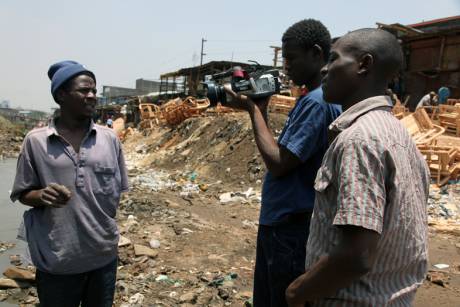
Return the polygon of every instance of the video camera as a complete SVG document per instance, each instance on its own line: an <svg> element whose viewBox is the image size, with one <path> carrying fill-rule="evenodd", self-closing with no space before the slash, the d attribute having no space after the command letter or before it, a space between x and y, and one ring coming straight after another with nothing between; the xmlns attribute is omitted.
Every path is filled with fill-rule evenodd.
<svg viewBox="0 0 460 307"><path fill-rule="evenodd" d="M243 69L239 66L236 66L228 70L211 76L211 80L203 82L206 96L210 101L211 105L215 105L219 102L224 105L229 102L223 86L215 82L231 76L230 84L233 91L237 93L243 94L254 100L257 100L269 97L274 94L279 93L281 85L280 79L279 78L280 74L279 70L274 69L268 70L264 70L256 61L249 61L255 63L255 65L250 66L249 71Z"/></svg>

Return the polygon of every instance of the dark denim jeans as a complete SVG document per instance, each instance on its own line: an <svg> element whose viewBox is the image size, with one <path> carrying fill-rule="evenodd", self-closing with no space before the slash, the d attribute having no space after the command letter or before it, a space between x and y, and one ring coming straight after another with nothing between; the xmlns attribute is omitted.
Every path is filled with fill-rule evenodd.
<svg viewBox="0 0 460 307"><path fill-rule="evenodd" d="M257 242L256 261L254 277L254 284L253 299L254 307L280 307L287 306L285 298L285 291L291 282L305 272L305 265L306 247L309 231L309 223L310 219L305 223L276 226L268 226L260 225L258 231Z"/></svg>
<svg viewBox="0 0 460 307"><path fill-rule="evenodd" d="M117 259L107 265L99 269L84 273L71 275L56 275L47 273L37 270L36 276L38 297L40 301L40 307L76 307L80 306L87 307L111 307L113 303L116 279L117 267Z"/></svg>

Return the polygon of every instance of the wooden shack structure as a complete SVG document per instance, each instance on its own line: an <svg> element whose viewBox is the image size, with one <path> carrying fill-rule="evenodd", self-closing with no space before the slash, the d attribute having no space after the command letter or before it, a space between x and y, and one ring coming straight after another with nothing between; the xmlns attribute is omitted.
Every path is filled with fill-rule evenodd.
<svg viewBox="0 0 460 307"><path fill-rule="evenodd" d="M446 86L450 89L451 97L457 98L460 97L460 15L445 18L421 22L416 24L404 25L398 23L389 25L377 23L378 27L388 31L396 35L401 42L405 57L405 67L399 79L392 84L394 90L400 98L410 96L408 106L412 111L422 97L431 91L437 92L440 87Z"/></svg>

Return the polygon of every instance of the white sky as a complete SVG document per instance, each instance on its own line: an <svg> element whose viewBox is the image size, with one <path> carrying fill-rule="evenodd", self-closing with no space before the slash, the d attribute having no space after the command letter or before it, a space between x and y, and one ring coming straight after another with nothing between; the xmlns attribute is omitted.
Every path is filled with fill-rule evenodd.
<svg viewBox="0 0 460 307"><path fill-rule="evenodd" d="M375 26L375 22L409 24L439 18L460 15L460 0L384 0L274 1L270 0L262 1L239 0L227 1L205 1L91 0L68 1L62 0L0 0L0 37L2 45L0 60L0 101L7 98L13 106L49 111L55 104L50 94L50 82L46 74L50 65L61 60L77 60L96 73L99 91L105 85L134 87L136 78L158 79L160 74L199 64L199 57L202 37L206 38L204 63L213 60L232 60L245 62L249 59L257 60L263 64L272 64L273 53L269 45L280 45L281 36L290 25L302 19L313 18L320 20L327 26L334 37L358 28Z"/></svg>

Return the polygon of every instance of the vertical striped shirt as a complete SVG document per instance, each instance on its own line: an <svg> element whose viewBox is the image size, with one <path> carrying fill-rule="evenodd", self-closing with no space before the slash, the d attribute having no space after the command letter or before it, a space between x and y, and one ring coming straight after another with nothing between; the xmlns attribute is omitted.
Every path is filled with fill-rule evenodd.
<svg viewBox="0 0 460 307"><path fill-rule="evenodd" d="M322 256L329 253L337 245L340 238L340 231L337 226L350 225L372 230L380 234L375 262L370 272L346 287L339 290L332 296L315 301L311 306L411 306L417 287L423 282L427 268L427 201L429 189L429 172L425 162L406 130L391 113L391 102L388 96L377 96L366 99L351 107L331 124L330 131L339 133L327 151L315 180L316 200L307 247L306 266L307 271Z"/></svg>

